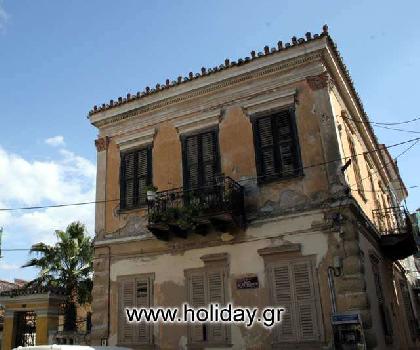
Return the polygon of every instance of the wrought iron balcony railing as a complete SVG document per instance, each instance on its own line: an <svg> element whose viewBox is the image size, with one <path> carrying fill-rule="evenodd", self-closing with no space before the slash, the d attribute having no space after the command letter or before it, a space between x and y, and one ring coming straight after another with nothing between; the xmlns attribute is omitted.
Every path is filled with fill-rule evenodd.
<svg viewBox="0 0 420 350"><path fill-rule="evenodd" d="M244 188L228 176L218 176L213 185L192 189L188 189L180 188L166 191L158 192L155 199L148 202L148 207L149 229L157 235L172 232L178 235L186 235L188 232L202 229L203 227L216 222L232 222L243 229L245 225L244 196Z"/></svg>
<svg viewBox="0 0 420 350"><path fill-rule="evenodd" d="M392 260L401 260L417 252L417 245L414 237L412 225L409 214L405 210L404 208L396 206L398 207L393 207L373 210L373 218L381 234L380 241L381 246L385 254Z"/></svg>
<svg viewBox="0 0 420 350"><path fill-rule="evenodd" d="M374 221L377 225L381 235L402 233L405 231L409 218L406 214L404 208L399 206L392 207L381 209L376 209L372 211Z"/></svg>

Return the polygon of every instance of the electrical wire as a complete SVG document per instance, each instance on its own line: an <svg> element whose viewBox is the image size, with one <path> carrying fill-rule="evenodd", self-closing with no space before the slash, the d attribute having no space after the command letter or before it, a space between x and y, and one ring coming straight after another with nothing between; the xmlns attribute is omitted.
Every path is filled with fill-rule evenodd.
<svg viewBox="0 0 420 350"><path fill-rule="evenodd" d="M110 202L120 201L120 197L116 199L110 199L99 201L92 201L73 203L60 204L40 206L21 207L9 208L0 208L0 212L3 211L33 210L41 209L57 208L95 204L100 204ZM416 142L416 143L420 141L420 137L407 140L387 146L386 146L356 154L352 157L363 156L364 155L381 151L385 149L389 149L398 146L409 143ZM350 157L346 156L347 157L342 157L332 160L324 162L312 164L307 166L303 166L295 169L297 171L317 167L325 165L343 160L346 160ZM257 180L266 176L257 176L244 179L236 181L239 182L248 182L251 180ZM409 149L414 146L412 146L399 155L400 156ZM388 165L389 163L385 164Z"/></svg>
<svg viewBox="0 0 420 350"><path fill-rule="evenodd" d="M362 182L370 177L371 174L374 174L385 168L389 165L391 164L400 157L402 156L412 149L420 140L416 140L416 141L395 157L394 160L391 160L388 162L383 166L371 172L370 173L369 175L361 179L360 182ZM355 189L351 188L358 185L356 184L354 184L349 186L351 191L358 190L357 188Z"/></svg>
<svg viewBox="0 0 420 350"><path fill-rule="evenodd" d="M388 126L405 124L410 123L415 121L420 120L420 117L417 117L413 119L405 121L399 122L384 122L368 121L364 121L356 119L351 118L351 117L341 115L337 115L342 118L351 120L358 123L368 124L383 125Z"/></svg>

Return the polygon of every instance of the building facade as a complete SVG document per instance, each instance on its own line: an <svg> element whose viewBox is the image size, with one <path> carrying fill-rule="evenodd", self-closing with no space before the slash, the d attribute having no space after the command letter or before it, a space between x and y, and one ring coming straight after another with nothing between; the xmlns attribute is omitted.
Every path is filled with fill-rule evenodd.
<svg viewBox="0 0 420 350"><path fill-rule="evenodd" d="M417 345L416 321L407 311L411 307L405 293L405 272L398 260L411 255L416 249L409 224L399 206L407 194L394 160L376 138L344 64L325 26L321 34L293 37L290 43L269 47L237 61L226 60L219 66L163 83L92 109L89 114L90 122L98 128L97 151L97 190L92 332L92 343L151 349L233 348L238 349L307 349L328 348L345 340L331 317L346 314L360 317L360 330L348 337L367 344L368 349L409 349ZM198 324L189 325L149 324L132 325L126 322L124 306L147 306L178 307L185 302L197 307L213 303L263 308L270 305L286 307L282 323L271 329L256 325L250 329L242 325Z"/></svg>

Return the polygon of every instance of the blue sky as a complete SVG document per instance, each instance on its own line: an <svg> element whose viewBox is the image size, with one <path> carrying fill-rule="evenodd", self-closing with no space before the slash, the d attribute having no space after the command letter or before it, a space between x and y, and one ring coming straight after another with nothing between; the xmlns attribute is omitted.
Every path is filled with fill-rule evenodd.
<svg viewBox="0 0 420 350"><path fill-rule="evenodd" d="M373 121L402 121L420 116L420 108L417 104L420 78L420 36L418 32L419 1L392 2L374 1L302 1L298 3L291 1L133 1L80 0L66 1L28 0L0 0L0 207L51 204L94 199L95 164L96 153L93 143L97 133L85 117L92 106L160 82L221 63L227 58L234 59L248 55L251 50L261 50L266 45L274 46L278 40L288 41L294 35L302 37L306 31L320 32L323 24L327 23L350 71L368 114ZM3 248L25 248L38 241L54 242L54 229L63 228L73 220L79 219L87 224L89 231L93 233L93 205L75 208L41 210L28 212L0 213L0 224L5 230ZM27 252L4 252L0 264L0 279L33 278L34 270L17 268L28 258ZM420 145L399 159L400 173L408 186L419 185L418 170ZM412 138L415 134L376 129L380 142L390 144ZM420 189L411 189L408 201L410 211L420 207ZM402 126L413 131L419 129L419 122ZM394 156L403 150L405 146L390 150Z"/></svg>

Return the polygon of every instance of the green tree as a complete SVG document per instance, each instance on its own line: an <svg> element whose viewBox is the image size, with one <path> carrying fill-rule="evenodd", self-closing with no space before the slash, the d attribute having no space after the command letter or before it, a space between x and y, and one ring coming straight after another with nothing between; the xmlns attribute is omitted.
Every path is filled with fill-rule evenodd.
<svg viewBox="0 0 420 350"><path fill-rule="evenodd" d="M62 288L67 297L64 306L64 331L76 331L76 303L82 305L91 301L92 280L93 270L93 241L88 235L85 226L79 222L73 222L64 231L56 230L57 242L55 245L48 245L44 243L39 243L32 246L29 254L36 255L28 261L23 267L34 267L40 270L37 278L30 282L28 287L35 286Z"/></svg>

